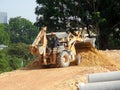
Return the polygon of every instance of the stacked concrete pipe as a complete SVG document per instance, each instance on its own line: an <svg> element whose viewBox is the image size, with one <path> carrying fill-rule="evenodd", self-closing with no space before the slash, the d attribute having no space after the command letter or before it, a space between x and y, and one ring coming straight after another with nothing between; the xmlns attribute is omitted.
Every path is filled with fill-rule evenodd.
<svg viewBox="0 0 120 90"><path fill-rule="evenodd" d="M79 90L120 90L120 71L115 71L115 72L101 73L92 74L88 75L88 83L86 84L82 84L80 83L78 84Z"/></svg>

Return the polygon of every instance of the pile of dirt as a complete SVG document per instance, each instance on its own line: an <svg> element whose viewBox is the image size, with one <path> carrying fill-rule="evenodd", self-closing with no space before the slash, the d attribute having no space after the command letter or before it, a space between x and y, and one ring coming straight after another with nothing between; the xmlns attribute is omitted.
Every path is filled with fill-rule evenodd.
<svg viewBox="0 0 120 90"><path fill-rule="evenodd" d="M119 63L120 65L120 50L110 50L106 49L108 50L101 50L99 51L105 54L112 59L116 61L115 62Z"/></svg>
<svg viewBox="0 0 120 90"><path fill-rule="evenodd" d="M110 58L104 53L103 53L95 48L91 46L87 47L82 47L84 46L80 47L80 45L76 45L78 46L75 46L77 51L77 54L79 54L83 57L82 58L80 66L83 67L85 66L86 67L100 66L108 69L111 71L113 71L120 70L120 65L115 62L115 61ZM24 68L25 69L37 69L42 68L40 64L39 58L37 58ZM71 64L72 65L75 63Z"/></svg>
<svg viewBox="0 0 120 90"><path fill-rule="evenodd" d="M26 67L22 68L23 69L39 69L43 67L41 66L39 58L36 58L36 59L30 62Z"/></svg>
<svg viewBox="0 0 120 90"><path fill-rule="evenodd" d="M82 57L82 58L80 66L85 66L89 67L93 66L91 67L96 66L100 66L108 69L112 71L116 70L120 70L120 65L115 62L115 61L110 58L104 53L104 54L95 48L93 47L89 47L83 48L77 47L77 50L76 48L78 55L79 53Z"/></svg>

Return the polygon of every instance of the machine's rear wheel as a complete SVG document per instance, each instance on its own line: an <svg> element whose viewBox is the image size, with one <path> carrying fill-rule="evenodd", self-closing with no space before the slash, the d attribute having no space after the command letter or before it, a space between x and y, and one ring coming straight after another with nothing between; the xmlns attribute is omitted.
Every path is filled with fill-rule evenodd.
<svg viewBox="0 0 120 90"><path fill-rule="evenodd" d="M60 67L65 67L69 66L70 62L70 60L69 53L67 51L63 51L59 53L57 60L57 66Z"/></svg>
<svg viewBox="0 0 120 90"><path fill-rule="evenodd" d="M79 54L77 55L76 56L76 62L75 60L76 65L79 65L81 62L81 55Z"/></svg>

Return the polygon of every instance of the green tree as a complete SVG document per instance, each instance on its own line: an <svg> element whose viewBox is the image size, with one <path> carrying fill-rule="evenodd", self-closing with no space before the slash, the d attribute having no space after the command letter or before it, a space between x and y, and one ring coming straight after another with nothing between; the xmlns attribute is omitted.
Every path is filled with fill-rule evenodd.
<svg viewBox="0 0 120 90"><path fill-rule="evenodd" d="M120 36L119 37L120 32L118 31L120 31L119 29L116 33L115 27L116 28L120 29L120 23L119 25L120 21L120 12L119 14L120 10L120 1L118 0L114 0L116 1L112 0L105 1L103 0L96 0L96 10L100 12L100 19L98 23L99 24L100 32L100 45L102 49L111 48L111 43L110 43L111 41L114 45L116 41L115 37L116 38L119 38ZM117 40L117 41L119 44L120 40ZM116 46L112 46L115 48L116 48ZM120 46L120 44L117 45Z"/></svg>
<svg viewBox="0 0 120 90"><path fill-rule="evenodd" d="M30 54L29 49L29 45L28 45L24 43L17 43L15 44L11 44L8 49L8 52L7 53L12 57L13 57L12 60L11 60L13 63L14 59L13 58L14 58L18 59L16 58L20 59L18 61L22 60L21 61L20 63L24 63L23 64L24 67L29 61L33 59L33 56Z"/></svg>
<svg viewBox="0 0 120 90"><path fill-rule="evenodd" d="M120 21L120 1L118 0L106 0L108 1L100 0L51 0L36 0L37 4L38 4L36 8L35 12L38 17L36 22L35 24L40 27L45 25L48 26L49 31L58 31L57 29L61 30L65 30L66 28L66 21L68 21L71 16L74 19L69 22L76 25L77 25L78 22L75 22L75 19L81 18L82 19L81 26L87 26L91 24L95 25L98 29L100 46L101 49L104 49L109 47L108 42L109 42L109 38L112 33L116 38L116 35L118 39L119 37L120 36L116 33L113 32L115 31L113 28L114 26L119 25ZM117 40L118 42L120 41L118 40ZM114 40L116 41L115 38ZM118 27L119 29L119 26Z"/></svg>
<svg viewBox="0 0 120 90"><path fill-rule="evenodd" d="M2 49L4 50L0 50L0 73L10 71L15 70L21 67L21 65L23 58L16 57L15 55L11 56L13 55L9 55L8 50L9 49Z"/></svg>
<svg viewBox="0 0 120 90"><path fill-rule="evenodd" d="M36 8L36 12L35 10L36 15L38 15L37 21L38 22L34 23L40 27L44 25L46 25L47 26L49 31L52 30L52 31L61 30L66 28L66 23L70 17L74 17L75 20L76 17L80 17L81 15L80 11L79 10L81 6L82 5L78 5L80 4L79 1L75 0L76 1L72 0L52 0L52 3L51 0L37 0L35 1L39 4L38 5Z"/></svg>
<svg viewBox="0 0 120 90"><path fill-rule="evenodd" d="M35 57L32 56L28 50L29 46L27 44L23 43L13 43L15 44L11 44L6 48L5 48L2 50L0 50L0 73L9 71L18 69L25 66L30 62L31 62L31 59L32 61Z"/></svg>
<svg viewBox="0 0 120 90"><path fill-rule="evenodd" d="M4 50L0 50L0 73L8 71L11 71L12 69L9 65L9 60L11 57L7 54L7 50L5 48Z"/></svg>
<svg viewBox="0 0 120 90"><path fill-rule="evenodd" d="M36 27L28 20L24 18L18 17L14 17L16 18L11 18L9 22L9 30L8 31L10 35L10 39L12 43L16 43L21 42L29 44L33 42L34 39L38 33L38 31L37 27Z"/></svg>
<svg viewBox="0 0 120 90"><path fill-rule="evenodd" d="M0 44L7 44L8 45L10 41L10 40L8 33L6 32L7 28L7 25L3 24L0 24Z"/></svg>

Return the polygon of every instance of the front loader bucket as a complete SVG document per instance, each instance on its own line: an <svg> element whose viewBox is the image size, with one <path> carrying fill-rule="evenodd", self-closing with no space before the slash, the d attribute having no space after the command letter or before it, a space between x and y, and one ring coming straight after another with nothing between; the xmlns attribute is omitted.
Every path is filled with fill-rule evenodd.
<svg viewBox="0 0 120 90"><path fill-rule="evenodd" d="M75 46L76 50L79 49L89 48L87 49L92 48L95 47L89 42L76 42Z"/></svg>
<svg viewBox="0 0 120 90"><path fill-rule="evenodd" d="M89 48L87 49L95 48L95 44L96 38L87 38L85 39L83 40L85 41L77 42L76 42L75 47L76 49L80 49Z"/></svg>

